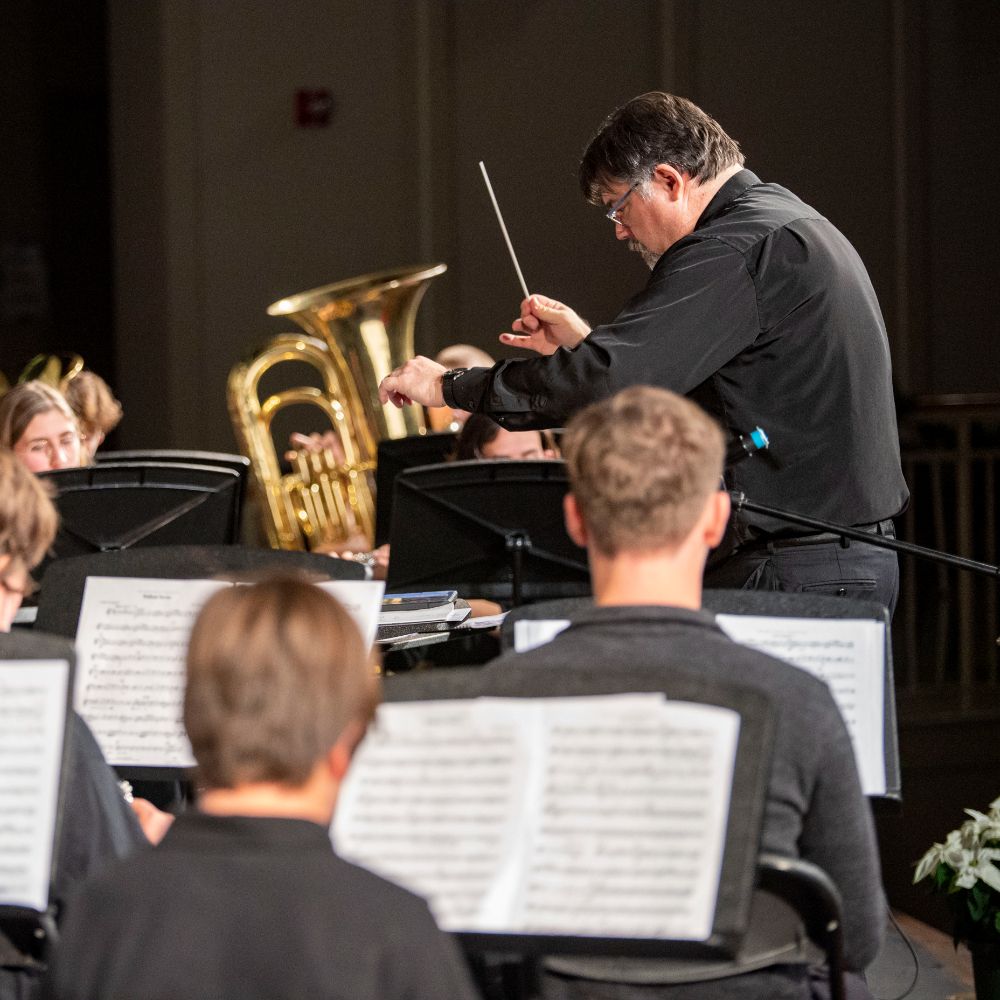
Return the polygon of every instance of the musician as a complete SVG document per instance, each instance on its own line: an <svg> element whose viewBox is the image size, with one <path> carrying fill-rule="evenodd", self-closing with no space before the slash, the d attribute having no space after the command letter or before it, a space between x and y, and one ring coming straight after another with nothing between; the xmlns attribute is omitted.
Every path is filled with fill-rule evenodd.
<svg viewBox="0 0 1000 1000"><path fill-rule="evenodd" d="M729 495L717 489L725 451L719 427L696 405L666 390L636 386L582 411L569 423L562 441L571 489L565 501L566 526L572 538L588 550L596 607L581 614L549 644L521 654L509 653L484 668L483 691L491 690L489 677L502 675L504 692L517 688L531 695L533 678L543 669L571 672L579 665L600 664L609 671L627 672L637 663L661 669L668 698L672 682L693 677L739 683L764 693L777 710L775 742L760 850L814 862L835 881L843 900L846 968L852 970L850 998L871 998L859 972L877 955L885 912L871 815L861 790L850 737L827 685L807 672L730 640L701 608L702 571L709 550L721 541L730 511ZM667 1000L802 1000L823 995L820 975L813 994L808 968L785 957L781 965L750 966L746 973L699 984L666 986L663 966L653 962L549 959L545 1000ZM751 941L768 932L758 920Z"/></svg>
<svg viewBox="0 0 1000 1000"><path fill-rule="evenodd" d="M494 459L529 460L558 458L558 451L548 433L539 431L508 431L487 416L480 414L470 414L464 423L456 443L455 460L462 461Z"/></svg>
<svg viewBox="0 0 1000 1000"><path fill-rule="evenodd" d="M75 712L70 715L67 730L68 752L66 760L64 818L52 890L53 903L60 906L73 886L104 863L123 856L146 842L134 814L129 808L113 774L87 724ZM0 449L0 633L8 633L24 595L32 591L30 571L40 562L56 535L58 515L43 483L29 471L13 453ZM0 932L0 998L24 1000L32 995L41 969L28 956L21 954Z"/></svg>
<svg viewBox="0 0 1000 1000"><path fill-rule="evenodd" d="M538 352L538 357L503 362L490 368L447 369L418 356L382 381L381 398L485 412L510 430L561 425L577 408L633 384L653 384L691 396L717 418L731 437L761 424L773 442L767 460L746 462L727 472L727 484L756 502L887 535L908 498L900 463L886 331L874 290L857 252L832 224L790 192L747 171L738 145L709 115L684 98L654 91L627 102L604 122L584 153L578 176L586 199L605 208L617 238L642 255L653 271L645 288L632 297L613 321L593 329L567 305L538 294L525 298L512 332L500 340ZM731 554L710 577L710 584L867 595L894 606L899 570L892 552L856 543L842 550L835 540L741 511L734 520Z"/></svg>
<svg viewBox="0 0 1000 1000"><path fill-rule="evenodd" d="M85 462L77 419L62 394L44 382L33 380L15 386L0 398L0 447L11 449L28 469L35 472L80 466Z"/></svg>
<svg viewBox="0 0 1000 1000"><path fill-rule="evenodd" d="M184 719L202 788L196 810L178 816L157 847L109 867L70 901L46 996L65 998L267 998L342 997L357 1000L470 1000L475 994L456 945L437 928L423 900L336 856L328 834L338 791L377 699L377 680L362 639L350 617L334 599L308 582L284 578L220 591L207 602L194 626L188 651Z"/></svg>
<svg viewBox="0 0 1000 1000"><path fill-rule="evenodd" d="M92 461L97 450L111 431L120 423L123 414L122 407L106 382L91 370L83 370L74 376L65 384L63 393L76 418L82 441L83 450L87 458Z"/></svg>

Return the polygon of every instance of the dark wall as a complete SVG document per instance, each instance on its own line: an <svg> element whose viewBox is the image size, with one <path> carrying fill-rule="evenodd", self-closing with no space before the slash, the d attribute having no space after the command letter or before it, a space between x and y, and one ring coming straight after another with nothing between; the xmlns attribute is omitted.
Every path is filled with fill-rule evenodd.
<svg viewBox="0 0 1000 1000"><path fill-rule="evenodd" d="M751 168L794 189L838 224L858 245L879 292L892 338L898 381L907 393L1000 390L1000 337L996 337L999 209L992 195L1000 73L997 51L1000 6L990 0L841 0L837 3L776 0L734 5L728 0L645 0L623 5L442 0L430 3L435 129L434 238L424 242L451 267L423 308L436 319L430 341L471 340L496 351L495 334L509 323L520 295L475 164L486 159L530 287L567 299L594 322L608 317L644 276L640 262L614 243L610 226L579 197L574 176L578 153L601 118L617 103L644 88L671 87L705 105L743 145ZM26 0L7 9L0 39L0 137L6 158L0 213L0 370L12 376L35 351L77 349L96 370L114 376L106 15L103 4L83 0ZM393 50L385 84L406 91L406 59ZM401 233L413 226L413 205L389 184L385 199L399 201ZM374 146L358 141L359 174L385 178L385 163L365 174L364 158ZM152 404L146 393L124 401L134 415ZM142 191L142 176L118 180L128 190ZM367 63L380 56L366 46L356 56ZM151 353L169 358L174 345L165 342ZM156 122L156 88L149 94L151 121ZM361 15L345 4L339 22ZM322 247L322 233L301 236ZM405 105L397 127L409 128ZM377 115L372 128L393 126ZM149 217L150 234L162 220Z"/></svg>
<svg viewBox="0 0 1000 1000"><path fill-rule="evenodd" d="M111 377L113 370L110 187L107 69L103 5L86 0L32 0L5 8L0 47L0 145L4 149L5 181L0 197L0 245L3 249L0 296L0 371L15 377L29 358L39 351L76 351L84 354L90 367Z"/></svg>

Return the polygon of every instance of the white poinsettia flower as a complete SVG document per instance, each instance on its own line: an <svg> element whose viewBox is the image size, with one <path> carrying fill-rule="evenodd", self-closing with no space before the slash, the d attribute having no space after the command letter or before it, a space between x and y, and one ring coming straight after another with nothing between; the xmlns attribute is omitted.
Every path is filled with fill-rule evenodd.
<svg viewBox="0 0 1000 1000"><path fill-rule="evenodd" d="M965 809L966 814L972 818L962 825L963 827L971 823L977 837L982 841L1000 840L1000 814L993 816L984 814L972 809Z"/></svg>
<svg viewBox="0 0 1000 1000"><path fill-rule="evenodd" d="M933 873L942 859L942 855L943 845L935 844L924 854L917 864L913 880L915 884Z"/></svg>

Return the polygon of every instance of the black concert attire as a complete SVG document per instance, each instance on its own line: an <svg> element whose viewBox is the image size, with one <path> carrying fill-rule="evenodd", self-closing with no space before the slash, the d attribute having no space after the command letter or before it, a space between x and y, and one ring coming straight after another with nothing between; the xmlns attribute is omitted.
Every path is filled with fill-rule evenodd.
<svg viewBox="0 0 1000 1000"><path fill-rule="evenodd" d="M68 905L62 938L42 994L49 997L110 1000L238 997L248 1000L318 998L333 1000L473 1000L476 994L456 945L437 928L424 901L335 855L327 828L304 820L190 813L179 816L158 846L137 853L84 884Z"/></svg>
<svg viewBox="0 0 1000 1000"><path fill-rule="evenodd" d="M882 938L886 911L872 817L860 785L853 749L846 725L827 685L807 672L729 639L718 627L710 613L666 606L597 607L580 614L552 642L523 653L508 653L482 668L483 688L493 694L532 693L542 670L557 670L568 676L579 665L599 664L608 671L627 672L637 664L662 668L666 697L689 677L741 684L765 694L777 710L774 750L761 839L761 850L810 861L823 869L837 885L843 901L845 968L859 973L875 958ZM813 995L809 971L804 964L750 963L743 955L757 954L769 927L753 925L741 958L743 973L709 981L666 985L663 965L653 960L578 958L549 959L544 998L553 1000L808 1000ZM859 975L850 975L849 997L871 997Z"/></svg>
<svg viewBox="0 0 1000 1000"><path fill-rule="evenodd" d="M131 808L125 800L114 773L107 763L94 736L84 720L74 712L70 715L67 731L68 751L64 783L63 822L56 864L56 876L52 891L52 901L59 910L76 885L106 864L127 855L148 843ZM30 957L19 953L0 933L0 1000L22 1000L34 996L42 970Z"/></svg>
<svg viewBox="0 0 1000 1000"><path fill-rule="evenodd" d="M851 244L832 224L782 186L762 183L751 171L741 170L723 185L702 214L693 232L668 248L655 265L645 288L627 302L613 322L597 327L575 349L447 374L443 386L446 406L487 413L508 430L560 426L579 408L634 384L652 384L689 396L717 419L732 438L761 425L771 440L770 450L727 470L726 486L755 502L834 522L891 532L890 518L903 511L909 496L902 474L892 392L889 347L880 308L865 267ZM824 543L774 520L740 511L734 520L731 572L741 574L732 562L781 538L785 547ZM849 549L822 580L832 585L842 578L865 581L869 570L854 574ZM854 544L851 550L876 553L878 574L895 574L895 554ZM884 597L896 588L894 578L876 591ZM744 581L759 567L745 566ZM716 586L740 586L729 578Z"/></svg>

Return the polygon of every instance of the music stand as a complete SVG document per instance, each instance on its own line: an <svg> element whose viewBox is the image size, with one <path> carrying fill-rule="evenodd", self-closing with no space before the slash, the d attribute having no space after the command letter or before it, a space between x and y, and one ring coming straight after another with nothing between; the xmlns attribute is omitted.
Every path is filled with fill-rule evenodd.
<svg viewBox="0 0 1000 1000"><path fill-rule="evenodd" d="M310 575L320 579L365 580L365 568L354 562L306 552L245 547L237 545L179 545L173 546L136 548L77 556L53 562L42 579L35 628L75 640L87 577L92 576L185 579L205 579L222 575L247 576L281 572Z"/></svg>
<svg viewBox="0 0 1000 1000"><path fill-rule="evenodd" d="M901 774L898 749L898 734L891 638L891 620L887 609L881 603L823 594L791 592L714 589L706 589L703 593L702 608L715 614L731 614L776 617L831 619L860 619L881 622L886 627L883 654L883 745L886 787L885 795L869 795L872 802L893 801L896 805L901 799ZM576 616L594 607L591 599L567 599L544 602L516 609L507 614L501 629L501 653L515 649L515 628L518 620L574 621Z"/></svg>
<svg viewBox="0 0 1000 1000"><path fill-rule="evenodd" d="M400 473L411 468L444 463L454 450L458 436L452 432L437 432L420 435L414 435L399 439L385 439L378 443L376 474L376 504L375 545L379 546L390 541L394 482Z"/></svg>
<svg viewBox="0 0 1000 1000"><path fill-rule="evenodd" d="M44 959L46 948L56 940L55 893L63 818L64 778L71 755L69 722L71 713L75 654L71 644L59 638L21 633L0 635L0 679L5 689L5 736L16 734L17 741L0 739L0 763L11 778L12 788L22 812L19 823L11 815L11 836L20 861L25 850L50 849L47 871L38 870L29 878L30 864L22 874L21 893L30 890L28 883L42 877L47 880L42 892L46 899L44 905L31 905L26 899L0 896L0 939L5 937L18 951L36 961ZM25 758L23 740L47 742L52 728L43 721L47 716L63 742L58 760L46 762L50 769L29 775L23 771L42 763L34 756ZM30 846L18 838L18 829L26 824L39 825L31 831ZM17 872L10 872L5 880L5 889L17 885ZM23 666L37 660L38 668L32 668L30 679L23 674ZM19 703L31 715L19 720L16 711ZM18 733L30 721L28 733ZM50 668L42 675L42 662ZM13 774L20 773L20 782L14 781ZM10 868L17 868L12 856Z"/></svg>
<svg viewBox="0 0 1000 1000"><path fill-rule="evenodd" d="M568 487L564 463L560 460L514 461L490 460L453 463L409 469L397 477L394 496L387 591L406 591L450 588L467 595L517 604L531 600L582 595L591 592L586 552L570 540L564 525L562 503Z"/></svg>
<svg viewBox="0 0 1000 1000"><path fill-rule="evenodd" d="M138 545L203 544L234 544L238 539L242 474L231 468L164 462L121 462L45 472L42 477L53 484L61 525L53 548L56 558L126 548Z"/></svg>
<svg viewBox="0 0 1000 1000"><path fill-rule="evenodd" d="M469 950L538 955L573 954L605 954L709 960L724 960L733 956L747 927L754 886L754 874L770 768L775 719L774 709L765 695L737 684L721 684L690 675L665 677L664 671L639 664L627 673L608 671L599 665L583 665L566 672L531 669L460 668L409 673L386 678L384 693L388 702L425 701L487 697L535 699L645 692L664 693L668 700L720 706L736 711L741 717L719 886L711 935L706 941L586 937L553 934L458 932L463 943Z"/></svg>

